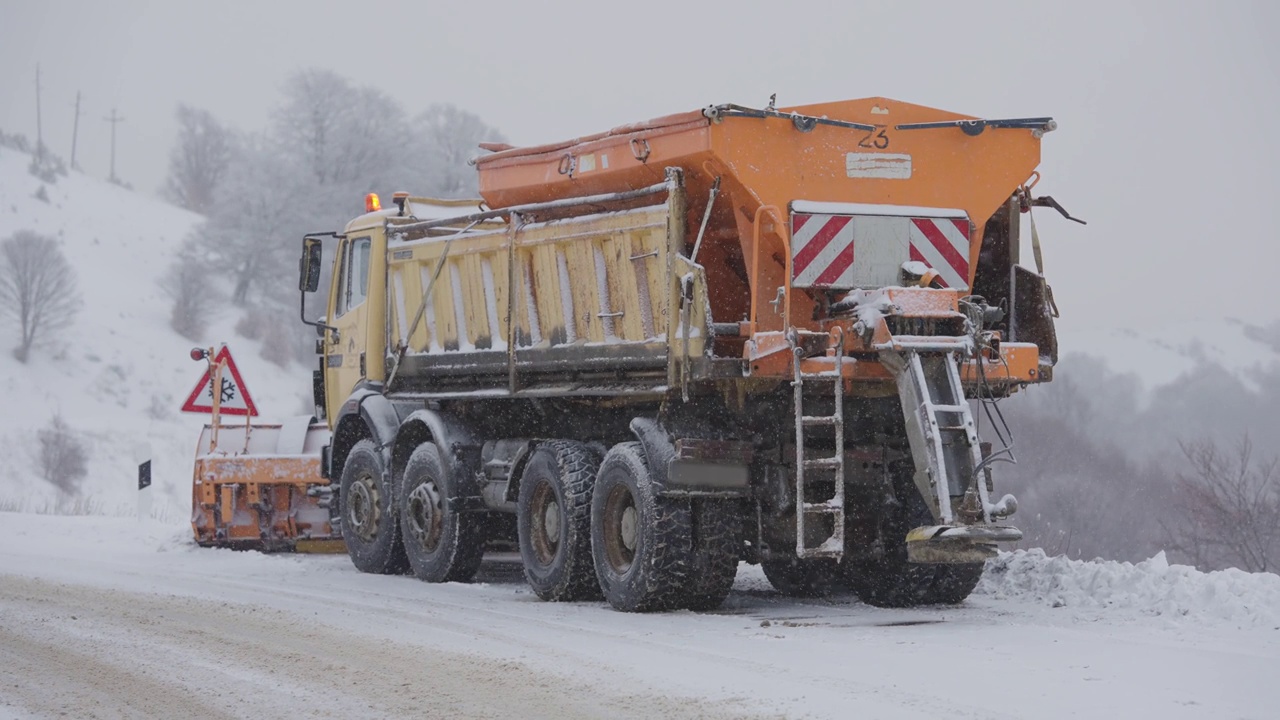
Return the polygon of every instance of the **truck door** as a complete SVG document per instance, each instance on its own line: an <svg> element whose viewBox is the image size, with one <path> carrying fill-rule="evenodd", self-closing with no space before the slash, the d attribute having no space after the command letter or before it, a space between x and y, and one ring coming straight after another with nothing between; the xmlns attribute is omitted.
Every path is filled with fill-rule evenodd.
<svg viewBox="0 0 1280 720"><path fill-rule="evenodd" d="M326 408L329 417L336 418L342 404L359 381L366 376L367 368L366 350L371 247L371 239L368 235L343 239L338 250L338 269L334 276L330 300L329 323L334 329L328 332L325 346L326 388Z"/></svg>

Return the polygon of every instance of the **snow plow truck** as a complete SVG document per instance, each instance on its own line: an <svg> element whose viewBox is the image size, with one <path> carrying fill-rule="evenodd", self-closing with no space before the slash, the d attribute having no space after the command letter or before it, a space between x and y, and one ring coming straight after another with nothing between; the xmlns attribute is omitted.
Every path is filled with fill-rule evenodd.
<svg viewBox="0 0 1280 720"><path fill-rule="evenodd" d="M1051 118L981 119L879 97L782 109L719 105L535 148L488 144L476 162L482 204L440 215L440 206L398 192L385 209L375 194L343 231L305 236L300 266L303 320L318 329L315 404L333 432L319 463L334 490L341 535L355 567L369 573L411 573L428 582L468 581L495 540L518 544L527 582L543 600L604 599L618 610L712 609L727 597L740 562L757 563L779 591L802 597L849 586L870 605L893 606L961 602L976 586L986 557L1022 534L1005 520L1017 509L1013 496L997 496L991 466L1010 457L1007 430L989 405L1027 385L1050 381L1056 356L1053 302L1042 274L1020 265L1020 213L1054 201L1032 196L1042 136L1057 127ZM331 275L324 300L313 299L322 275Z"/></svg>

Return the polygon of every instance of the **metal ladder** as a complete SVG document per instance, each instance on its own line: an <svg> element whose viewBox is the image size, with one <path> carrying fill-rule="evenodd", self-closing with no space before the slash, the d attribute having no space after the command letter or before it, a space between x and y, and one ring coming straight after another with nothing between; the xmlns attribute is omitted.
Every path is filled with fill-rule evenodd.
<svg viewBox="0 0 1280 720"><path fill-rule="evenodd" d="M954 520L950 497L963 495L976 485L984 522L990 523L990 501L985 483L976 481L975 474L982 461L981 449L974 419L963 393L955 352L927 353L907 351L889 365L896 376L914 462L917 469L916 485L923 491L927 485L936 505L936 515L942 524L951 524Z"/></svg>
<svg viewBox="0 0 1280 720"><path fill-rule="evenodd" d="M843 332L835 339L834 370L814 373L802 373L801 362L804 351L799 342L800 332L793 332L789 337L794 359L794 378L792 384L794 396L796 471L796 558L843 557L845 526L843 381L842 370L845 362ZM804 391L806 384L814 382L831 382L835 409L831 415L808 415L804 413ZM835 456L809 459L805 457L806 431L810 428L832 428L834 433ZM807 502L806 481L809 470L834 473L834 494L824 502ZM829 516L833 518L833 532L825 541L814 547L809 547L806 542L806 520L812 516Z"/></svg>

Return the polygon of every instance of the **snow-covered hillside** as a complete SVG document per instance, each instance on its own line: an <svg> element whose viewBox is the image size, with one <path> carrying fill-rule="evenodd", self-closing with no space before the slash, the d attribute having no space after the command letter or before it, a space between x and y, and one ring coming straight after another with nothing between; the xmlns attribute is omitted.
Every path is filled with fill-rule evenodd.
<svg viewBox="0 0 1280 720"><path fill-rule="evenodd" d="M5 449L5 461L0 471L0 506L37 511L77 500L63 497L40 477L33 458L39 432L56 412L90 443L90 471L79 492L80 505L110 514L132 512L136 501L136 456L149 442L153 468L156 512L181 516L189 509L191 460L202 417L177 412L204 369L187 356L193 344L168 328L170 302L157 283L200 216L75 172L46 187L47 203L35 196L43 183L27 172L30 156L0 147L0 240L24 229L57 238L77 275L83 306L73 326L58 337L54 346L37 349L25 366L11 355L19 334L15 325L0 325L0 397L4 397L4 412L0 416L0 443ZM284 370L259 358L259 344L234 335L235 314L228 312L217 318L203 344L228 343L260 412L268 418L303 412L309 388L309 372L299 365Z"/></svg>

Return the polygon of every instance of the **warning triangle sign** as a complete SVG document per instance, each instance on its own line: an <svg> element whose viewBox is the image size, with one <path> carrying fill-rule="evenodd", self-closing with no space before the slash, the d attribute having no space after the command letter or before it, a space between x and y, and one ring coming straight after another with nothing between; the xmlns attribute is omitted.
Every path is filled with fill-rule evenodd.
<svg viewBox="0 0 1280 720"><path fill-rule="evenodd" d="M226 361L221 375L220 402L219 413L229 415L258 416L258 412L251 398L235 363L227 347L223 345L181 408L183 412L212 413L213 392L211 370L222 361Z"/></svg>

